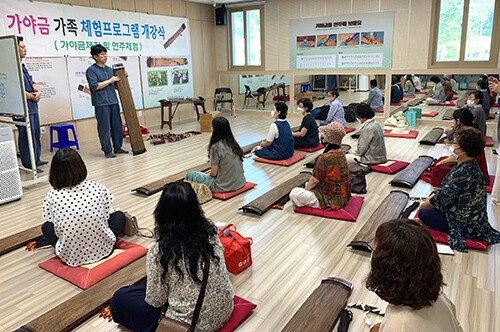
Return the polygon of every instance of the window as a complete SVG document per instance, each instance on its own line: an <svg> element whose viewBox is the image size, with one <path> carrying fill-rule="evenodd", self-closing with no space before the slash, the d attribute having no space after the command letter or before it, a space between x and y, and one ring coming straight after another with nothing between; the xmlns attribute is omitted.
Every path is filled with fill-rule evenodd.
<svg viewBox="0 0 500 332"><path fill-rule="evenodd" d="M430 61L430 66L443 67L454 67L463 65L469 67L487 66L496 67L498 56L498 38L494 32L498 28L494 22L495 13L498 15L499 7L495 0L434 0L435 8L434 31L435 35L432 43Z"/></svg>
<svg viewBox="0 0 500 332"><path fill-rule="evenodd" d="M253 67L256 69L263 69L262 58L262 45L261 12L260 8L233 10L230 16L231 20L230 24L231 40L231 61L232 67Z"/></svg>

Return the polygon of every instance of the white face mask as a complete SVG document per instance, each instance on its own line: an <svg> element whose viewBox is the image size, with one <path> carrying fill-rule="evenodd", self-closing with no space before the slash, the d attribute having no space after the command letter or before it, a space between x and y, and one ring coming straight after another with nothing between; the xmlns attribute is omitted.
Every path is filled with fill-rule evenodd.
<svg viewBox="0 0 500 332"><path fill-rule="evenodd" d="M298 107L297 110L300 114L303 114L304 113L304 109L300 107Z"/></svg>
<svg viewBox="0 0 500 332"><path fill-rule="evenodd" d="M373 249L371 252L370 259L370 263L372 261L373 255Z"/></svg>
<svg viewBox="0 0 500 332"><path fill-rule="evenodd" d="M273 109L271 112L271 117L275 118L273 117L275 117L275 113Z"/></svg>
<svg viewBox="0 0 500 332"><path fill-rule="evenodd" d="M475 105L475 101L473 100L468 99L467 102L467 106L470 107L474 107Z"/></svg>
<svg viewBox="0 0 500 332"><path fill-rule="evenodd" d="M449 149L449 150L451 153L450 157L456 160L458 159L458 155L454 153L455 149L452 144L451 146L450 144Z"/></svg>

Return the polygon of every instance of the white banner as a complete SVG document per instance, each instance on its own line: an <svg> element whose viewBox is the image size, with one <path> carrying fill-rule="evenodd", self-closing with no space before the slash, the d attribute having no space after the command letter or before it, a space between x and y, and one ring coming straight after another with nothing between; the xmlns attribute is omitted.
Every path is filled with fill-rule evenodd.
<svg viewBox="0 0 500 332"><path fill-rule="evenodd" d="M112 55L128 56L139 55L190 55L190 36L188 19L112 10L19 0L3 0L0 9L0 35L23 35L28 51L28 56L60 56L64 55L77 56L90 56L90 46L96 44L103 44Z"/></svg>

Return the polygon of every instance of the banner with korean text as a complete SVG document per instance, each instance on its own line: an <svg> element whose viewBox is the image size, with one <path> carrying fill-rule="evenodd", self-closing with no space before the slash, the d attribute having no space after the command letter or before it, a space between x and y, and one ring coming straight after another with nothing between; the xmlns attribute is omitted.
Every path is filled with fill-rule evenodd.
<svg viewBox="0 0 500 332"><path fill-rule="evenodd" d="M297 19L290 19L290 70L326 70L363 69L392 69L392 55L394 12L388 11L384 12L353 14Z"/></svg>

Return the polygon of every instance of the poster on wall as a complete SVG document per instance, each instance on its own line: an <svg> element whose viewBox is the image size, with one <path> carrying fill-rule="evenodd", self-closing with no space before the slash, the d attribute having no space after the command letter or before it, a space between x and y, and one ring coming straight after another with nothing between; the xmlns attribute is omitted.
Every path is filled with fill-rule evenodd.
<svg viewBox="0 0 500 332"><path fill-rule="evenodd" d="M91 45L102 44L108 49L108 55L133 56L153 54L167 55L174 54L185 54L186 49L190 50L190 38L188 18L170 17L141 13L48 3L24 0L3 0L0 9L0 35L10 34L23 36L29 52L32 56L88 56Z"/></svg>
<svg viewBox="0 0 500 332"><path fill-rule="evenodd" d="M194 96L193 83L191 57L185 53L184 55L167 57L163 56L141 56L140 60L142 75L142 80L144 103L145 108L159 107L159 100L170 98L190 98Z"/></svg>
<svg viewBox="0 0 500 332"><path fill-rule="evenodd" d="M388 11L384 12L353 14L297 19L290 19L290 70L329 70L352 69L392 69L392 55L394 12Z"/></svg>
<svg viewBox="0 0 500 332"><path fill-rule="evenodd" d="M38 103L40 120L41 123L54 123L72 120L71 104L68 84L65 78L67 77L66 62L65 58L59 57L26 57L23 62L31 75L38 89L41 93L40 102Z"/></svg>
<svg viewBox="0 0 500 332"><path fill-rule="evenodd" d="M90 57L68 57L68 77L71 100L71 104L74 119L80 119L94 117L94 107L92 107L89 86L86 77L86 71L89 66L96 62ZM124 56L122 57L108 57L107 65L111 66L116 63L123 63L127 72L135 107L137 109L143 109L141 90L140 75L138 57L130 57ZM119 103L120 102L118 92L116 91Z"/></svg>
<svg viewBox="0 0 500 332"><path fill-rule="evenodd" d="M290 85L290 79L289 75L239 75L239 93L243 95L246 91L245 85L249 86L250 90L253 92L262 87L268 87L277 84L284 83L286 87Z"/></svg>

